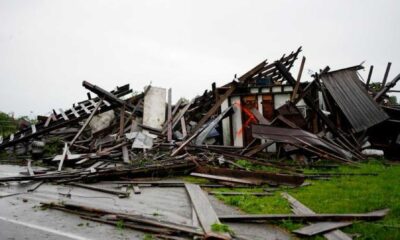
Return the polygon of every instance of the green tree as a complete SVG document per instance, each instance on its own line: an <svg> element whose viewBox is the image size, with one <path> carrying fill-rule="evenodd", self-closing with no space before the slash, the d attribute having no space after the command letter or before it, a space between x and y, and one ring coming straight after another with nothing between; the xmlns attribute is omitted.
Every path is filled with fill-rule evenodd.
<svg viewBox="0 0 400 240"><path fill-rule="evenodd" d="M389 103L392 105L397 105L398 101L397 103L397 97L395 96L389 96Z"/></svg>
<svg viewBox="0 0 400 240"><path fill-rule="evenodd" d="M0 135L4 136L7 135L8 135L16 131L18 123L17 122L13 117L3 112L0 112Z"/></svg>

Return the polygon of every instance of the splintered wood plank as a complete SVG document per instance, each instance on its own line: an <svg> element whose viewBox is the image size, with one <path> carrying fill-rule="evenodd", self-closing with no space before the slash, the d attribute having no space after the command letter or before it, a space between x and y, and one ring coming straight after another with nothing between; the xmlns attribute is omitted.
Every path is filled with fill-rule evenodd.
<svg viewBox="0 0 400 240"><path fill-rule="evenodd" d="M313 211L293 197L287 193L282 193L282 196L288 200L292 207L292 209L293 213L298 214L315 214L315 212ZM329 240L351 240L352 238L345 233L340 230L334 230L323 234L324 237Z"/></svg>
<svg viewBox="0 0 400 240"><path fill-rule="evenodd" d="M220 107L223 102L234 92L237 86L235 82L233 82L233 86L232 84L229 89L219 98L213 106L200 120L197 124L192 131L192 133L194 133L203 126L212 115L215 114Z"/></svg>
<svg viewBox="0 0 400 240"><path fill-rule="evenodd" d="M68 183L68 185L70 185L82 188L90 189L90 190L102 192L116 195L120 198L124 198L129 196L129 192L120 191L112 189L100 187L93 185L84 184L76 183Z"/></svg>
<svg viewBox="0 0 400 240"><path fill-rule="evenodd" d="M352 224L352 222L318 222L320 223L315 223L299 229L293 231L294 233L305 236L312 236L321 233L334 230L343 227L348 226Z"/></svg>
<svg viewBox="0 0 400 240"><path fill-rule="evenodd" d="M111 104L107 101L104 100L104 104L107 106L111 106Z"/></svg>
<svg viewBox="0 0 400 240"><path fill-rule="evenodd" d="M192 104L193 104L194 100L193 98L192 101L185 105L185 107L178 112L179 113L175 115L173 121L172 125L172 129L174 129L177 124L178 124L180 120L184 115ZM164 128L162 133L164 134L167 129L168 128Z"/></svg>
<svg viewBox="0 0 400 240"><path fill-rule="evenodd" d="M183 116L181 119L181 123L182 135L184 139L187 135L187 131L185 119Z"/></svg>
<svg viewBox="0 0 400 240"><path fill-rule="evenodd" d="M186 140L175 150L171 153L171 157L174 157L176 155L188 144L196 137L200 134L200 131L198 131L195 133Z"/></svg>
<svg viewBox="0 0 400 240"><path fill-rule="evenodd" d="M58 171L61 171L64 161L67 157L68 151L69 153L68 144L66 143L65 142L64 147L61 159L58 167Z"/></svg>
<svg viewBox="0 0 400 240"><path fill-rule="evenodd" d="M129 163L129 155L127 146L125 145L126 146L122 146L122 150L123 160L125 163Z"/></svg>
<svg viewBox="0 0 400 240"><path fill-rule="evenodd" d="M246 184L255 185L260 185L261 183L261 181L256 180L242 179L230 177L207 174L197 173L192 173L189 175L203 178L216 180L229 182Z"/></svg>
<svg viewBox="0 0 400 240"><path fill-rule="evenodd" d="M91 114L86 120L82 127L81 128L71 141L70 144L70 146L72 146L84 130L89 124L91 120L96 113L103 101L103 99L101 99L94 108Z"/></svg>
<svg viewBox="0 0 400 240"><path fill-rule="evenodd" d="M239 195L250 196L268 196L273 195L273 193L267 192L226 192L212 191L208 193L212 195L222 195L235 196Z"/></svg>
<svg viewBox="0 0 400 240"><path fill-rule="evenodd" d="M125 105L123 105L120 109L120 124L119 129L118 138L122 137L123 133L124 133L125 119Z"/></svg>
<svg viewBox="0 0 400 240"><path fill-rule="evenodd" d="M95 163L86 169L86 170L95 169L97 168L105 162L99 161Z"/></svg>
<svg viewBox="0 0 400 240"><path fill-rule="evenodd" d="M303 72L304 65L305 65L306 58L307 57L303 56L302 60L298 74L296 81L296 84L292 93L291 98L291 102L294 102L294 100L297 96L297 94L300 84L301 77Z"/></svg>
<svg viewBox="0 0 400 240"><path fill-rule="evenodd" d="M71 110L73 114L74 114L76 118L79 118L80 116L74 107L72 107Z"/></svg>
<svg viewBox="0 0 400 240"><path fill-rule="evenodd" d="M221 224L219 219L210 202L207 197L199 186L195 184L189 184L185 183L185 187L188 193L193 206L195 210L200 223L207 237L208 236L213 236L217 239L231 239L231 236L227 233L218 233L212 231L212 224Z"/></svg>
<svg viewBox="0 0 400 240"><path fill-rule="evenodd" d="M141 188L140 190L139 186L135 185L133 185L133 190L135 194L141 194Z"/></svg>
<svg viewBox="0 0 400 240"><path fill-rule="evenodd" d="M45 181L41 181L35 184L26 191L28 192L32 192L39 188L44 182Z"/></svg>
<svg viewBox="0 0 400 240"><path fill-rule="evenodd" d="M196 212L196 211L192 206L192 215L191 213L192 219L192 226L198 226L200 225Z"/></svg>
<svg viewBox="0 0 400 240"><path fill-rule="evenodd" d="M46 120L45 125L44 123L44 127L47 127L50 123L50 122L53 118L53 114L51 114L51 116L50 114Z"/></svg>
<svg viewBox="0 0 400 240"><path fill-rule="evenodd" d="M91 105L91 106L95 107L96 106L96 102L92 99L89 100L89 101Z"/></svg>
<svg viewBox="0 0 400 240"><path fill-rule="evenodd" d="M89 158L85 158L75 163L77 165L81 164L88 161L89 160L91 159Z"/></svg>
<svg viewBox="0 0 400 240"><path fill-rule="evenodd" d="M28 159L27 162L27 169L30 176L34 176L35 175L33 170L31 166L31 164L32 160Z"/></svg>
<svg viewBox="0 0 400 240"><path fill-rule="evenodd" d="M172 90L170 87L168 90L168 110L167 129L167 141L170 142L172 141Z"/></svg>
<svg viewBox="0 0 400 240"><path fill-rule="evenodd" d="M281 195L288 200L292 208L293 213L300 215L301 214L315 214L315 212L310 209L297 200L293 197L287 193L282 193Z"/></svg>
<svg viewBox="0 0 400 240"><path fill-rule="evenodd" d="M172 112L172 116L176 116L175 115L177 112L179 108L182 103L183 99L181 98L180 98L177 103L176 103Z"/></svg>
<svg viewBox="0 0 400 240"><path fill-rule="evenodd" d="M60 108L59 110L61 115L62 115L63 119L67 121L69 120L69 119L63 110L63 109Z"/></svg>
<svg viewBox="0 0 400 240"><path fill-rule="evenodd" d="M342 221L365 220L376 220L381 219L388 213L389 209L384 209L382 210L365 213L356 213L334 214L303 214L299 215L293 214L260 214L238 215L227 215L219 216L220 220L228 222L254 222L277 221L282 220L303 221L321 222L332 221Z"/></svg>
<svg viewBox="0 0 400 240"><path fill-rule="evenodd" d="M259 145L245 154L244 155L244 156L249 157L250 157L259 152L268 147L274 143L276 142L273 141L266 141L266 142Z"/></svg>
<svg viewBox="0 0 400 240"><path fill-rule="evenodd" d="M36 125L34 124L31 125L32 134L36 132L37 130L36 129Z"/></svg>
<svg viewBox="0 0 400 240"><path fill-rule="evenodd" d="M258 120L259 124L263 124L268 125L271 123L266 119L265 118L257 109L253 108L252 107L251 111L256 119Z"/></svg>
<svg viewBox="0 0 400 240"><path fill-rule="evenodd" d="M57 121L58 120L57 115L54 109L53 110L53 114L51 114L52 119L53 121Z"/></svg>
<svg viewBox="0 0 400 240"><path fill-rule="evenodd" d="M88 109L84 104L80 104L80 107L86 112L84 113L90 114L91 113Z"/></svg>
<svg viewBox="0 0 400 240"><path fill-rule="evenodd" d="M14 134L11 134L9 138L9 141L13 141L14 137Z"/></svg>

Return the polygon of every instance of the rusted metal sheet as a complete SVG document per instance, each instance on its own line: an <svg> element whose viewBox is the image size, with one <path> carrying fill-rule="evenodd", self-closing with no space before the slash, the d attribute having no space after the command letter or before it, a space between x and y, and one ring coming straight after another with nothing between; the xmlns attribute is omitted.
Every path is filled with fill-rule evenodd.
<svg viewBox="0 0 400 240"><path fill-rule="evenodd" d="M349 68L341 70L326 73L320 76L320 78L327 90L331 95L355 131L358 132L365 130L389 118L388 116L368 94L360 79L357 74L357 68Z"/></svg>

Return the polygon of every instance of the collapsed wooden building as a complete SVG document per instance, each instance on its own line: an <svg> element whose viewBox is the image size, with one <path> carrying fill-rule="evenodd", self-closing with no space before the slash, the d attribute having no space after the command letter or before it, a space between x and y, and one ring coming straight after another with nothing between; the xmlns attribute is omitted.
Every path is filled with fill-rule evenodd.
<svg viewBox="0 0 400 240"><path fill-rule="evenodd" d="M182 99L172 104L172 89L149 86L142 92L133 94L128 84L109 91L85 81L81 84L91 92L86 99L73 104L68 110L53 110L49 116L38 116L37 122L8 136L0 137L0 150L42 161L57 168L42 172L29 171L28 175L0 178L0 182L23 181L51 182L58 184L67 184L126 197L121 191L105 190L77 182L91 183L103 180L123 180L146 176L161 176L173 174L187 174L212 180L219 183L208 187L229 186L257 186L265 183L300 186L308 176L294 167L283 164L281 160L291 158L297 165L312 165L320 159L348 164L366 160L368 148L382 151L386 158L400 159L400 107L389 101L388 94L400 79L400 74L387 83L389 64L382 83L372 83L372 66L365 82L356 71L365 68L360 65L338 70L331 70L327 67L313 74L310 81L301 82L306 58L302 58L296 79L291 71L301 52L300 48L272 62L263 61L243 75L220 87L213 83L211 89L189 101ZM236 163L243 159L252 163L277 169L274 171L251 171ZM220 217L228 221L253 221L273 218L265 215L244 217L232 216ZM54 138L58 139L57 152L46 152L46 146L53 144ZM46 203L48 207L65 210L72 206ZM197 232L190 228L183 228L188 235L204 235L203 231ZM165 223L165 228L182 231L183 227ZM298 218L324 220L324 216L301 216ZM172 186L185 186L181 183L148 183ZM328 217L356 219L356 216L335 216ZM294 216L274 216L284 219ZM73 208L88 210L78 205ZM380 211L376 218L385 216ZM226 235L216 239L229 239ZM186 186L191 191L197 187ZM365 214L365 218L377 215ZM128 216L117 215L123 219Z"/></svg>

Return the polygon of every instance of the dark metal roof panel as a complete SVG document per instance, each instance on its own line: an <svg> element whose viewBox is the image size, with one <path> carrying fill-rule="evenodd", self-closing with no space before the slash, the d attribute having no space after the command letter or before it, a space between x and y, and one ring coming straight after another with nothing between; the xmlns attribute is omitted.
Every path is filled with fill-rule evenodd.
<svg viewBox="0 0 400 240"><path fill-rule="evenodd" d="M278 127L270 126L269 125L253 124L252 127L252 137L260 139L269 139L277 142L281 142L300 146L305 144L312 146L321 150L323 149L341 157L346 158L350 154L338 147L321 138L316 135L300 129L294 129Z"/></svg>
<svg viewBox="0 0 400 240"><path fill-rule="evenodd" d="M321 79L326 88L338 105L356 132L359 132L367 129L389 118L389 117L368 94L359 78L355 69L344 69L344 70L327 73L322 75Z"/></svg>

